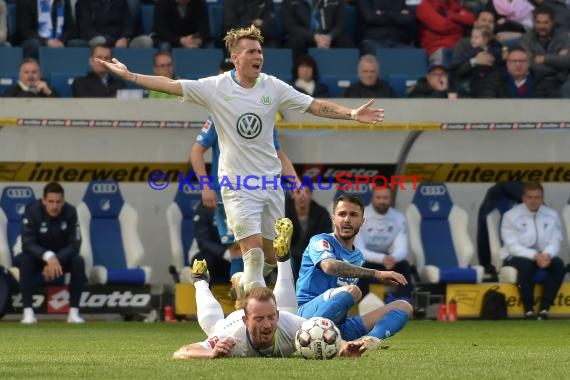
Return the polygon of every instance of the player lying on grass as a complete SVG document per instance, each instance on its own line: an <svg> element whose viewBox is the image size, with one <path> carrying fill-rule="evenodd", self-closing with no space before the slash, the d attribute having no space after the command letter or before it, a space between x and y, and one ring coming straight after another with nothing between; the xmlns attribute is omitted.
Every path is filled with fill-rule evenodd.
<svg viewBox="0 0 570 380"><path fill-rule="evenodd" d="M174 353L173 358L178 359L260 356L281 357L289 356L295 352L295 333L306 319L285 310L296 310L296 305L291 304L291 293L294 297L293 276L288 254L290 241L290 234L287 238L280 235L276 238L275 248L278 252L278 274L274 294L267 288L254 288L247 292L243 301L244 309L237 310L225 318L221 306L211 293L208 282L209 278L205 262L195 261L192 269L194 281L199 324L208 337L205 341L184 346ZM366 336L350 341L343 341L338 356L357 357L367 350L379 348L380 338L370 334L386 333L377 329L371 329ZM378 321L394 308L389 304L364 315L363 318ZM276 222L276 232L285 231L292 233L292 228L283 229L283 225L289 225L291 221L283 217ZM353 324L358 317L346 318L344 323Z"/></svg>

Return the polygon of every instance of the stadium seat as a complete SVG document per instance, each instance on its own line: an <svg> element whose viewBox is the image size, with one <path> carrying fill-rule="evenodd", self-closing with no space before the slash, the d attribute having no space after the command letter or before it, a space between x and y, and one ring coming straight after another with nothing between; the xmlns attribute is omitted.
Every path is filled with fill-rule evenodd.
<svg viewBox="0 0 570 380"><path fill-rule="evenodd" d="M143 34L148 35L154 32L154 4L150 5L151 4L143 4L141 8L141 15Z"/></svg>
<svg viewBox="0 0 570 380"><path fill-rule="evenodd" d="M214 3L208 4L208 11L210 30L211 38L211 42L214 48L220 48L224 46L223 40L222 39L225 32L223 29L223 5L220 1L220 3Z"/></svg>
<svg viewBox="0 0 570 380"><path fill-rule="evenodd" d="M221 62L224 56L222 50L222 49L213 48L209 49L192 49L174 48L172 51L173 60L175 69L175 73L184 79L196 79L217 74Z"/></svg>
<svg viewBox="0 0 570 380"><path fill-rule="evenodd" d="M169 232L172 258L172 264L180 274L181 282L189 282L191 274L191 257L194 252L198 252L198 248L194 238L194 220L195 210L202 201L201 191L191 189L186 185L183 190L178 190L172 202L168 207L166 211L166 215Z"/></svg>
<svg viewBox="0 0 570 380"><path fill-rule="evenodd" d="M8 2L7 5L7 31L8 37L12 37L16 31L16 8L15 3L12 3Z"/></svg>
<svg viewBox="0 0 570 380"><path fill-rule="evenodd" d="M400 98L404 98L408 96L406 92L408 80L408 76L404 74L391 74L388 78L388 82L390 86L394 89Z"/></svg>
<svg viewBox="0 0 570 380"><path fill-rule="evenodd" d="M130 71L145 74L153 74L153 59L156 49L152 48L115 48L113 51L113 56L122 62L126 64Z"/></svg>
<svg viewBox="0 0 570 380"><path fill-rule="evenodd" d="M284 39L284 33L281 14L281 2L274 2L274 16L272 20L271 31L271 36L278 44L278 46L282 46Z"/></svg>
<svg viewBox="0 0 570 380"><path fill-rule="evenodd" d="M76 77L84 76L90 70L89 65L89 60L90 52L89 48L73 48L57 49L42 47L39 50L39 55L40 67L42 75L49 83L53 87L64 97L72 97L71 84Z"/></svg>
<svg viewBox="0 0 570 380"><path fill-rule="evenodd" d="M18 80L19 68L22 58L22 48L18 47L1 47L0 72L0 97L7 88L15 84Z"/></svg>
<svg viewBox="0 0 570 380"><path fill-rule="evenodd" d="M344 4L344 13L345 19L344 21L346 34L350 37L354 44L358 44L360 40L360 35L358 15L356 8L353 4Z"/></svg>
<svg viewBox="0 0 570 380"><path fill-rule="evenodd" d="M425 77L428 63L425 50L420 48L382 48L376 50L376 56L379 62L381 79L387 80L393 74L407 75L409 80L414 80L423 77Z"/></svg>
<svg viewBox="0 0 570 380"><path fill-rule="evenodd" d="M331 97L336 97L340 95L344 89L354 82L358 81L358 73L359 51L355 48L345 48L327 49L309 48L309 54L316 60L322 82L328 85Z"/></svg>
<svg viewBox="0 0 570 380"><path fill-rule="evenodd" d="M423 183L418 186L411 203L406 212L408 222L410 245L421 281L432 283L477 283L482 281L484 270L481 266L468 267L475 251L467 230L468 216L466 212L452 202L447 187L441 183Z"/></svg>
<svg viewBox="0 0 570 380"><path fill-rule="evenodd" d="M264 59L263 68L263 72L267 74L272 75L288 83L292 80L292 67L293 69L292 52L290 48L265 48L263 51Z"/></svg>
<svg viewBox="0 0 570 380"><path fill-rule="evenodd" d="M27 186L8 186L3 189L0 199L0 264L6 268L12 268L14 253L14 247L21 232L22 215L24 215L25 207L36 200L33 189Z"/></svg>
<svg viewBox="0 0 570 380"><path fill-rule="evenodd" d="M82 237L82 242L80 252L84 258L90 284L116 284L141 285L150 283L151 267L140 267L144 255L144 249L137 231L138 215L135 209L125 202L121 194L119 184L115 181L100 180L89 182L85 195L77 208Z"/></svg>

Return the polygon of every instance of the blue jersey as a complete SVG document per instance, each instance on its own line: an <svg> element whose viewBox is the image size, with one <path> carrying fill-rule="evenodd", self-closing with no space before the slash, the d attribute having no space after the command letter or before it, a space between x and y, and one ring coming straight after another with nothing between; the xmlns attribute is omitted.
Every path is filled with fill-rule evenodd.
<svg viewBox="0 0 570 380"><path fill-rule="evenodd" d="M320 267L320 262L325 259L335 259L344 261L357 266L362 266L364 262L363 256L360 250L356 249L351 251L344 247L336 238L333 233L323 233L312 237L302 257L301 267L297 284L297 297L299 305L309 302L329 289L357 283L358 278L346 278L329 275L324 272Z"/></svg>
<svg viewBox="0 0 570 380"><path fill-rule="evenodd" d="M199 134L196 139L196 142L207 149L212 148L212 155L210 175L214 179L213 185L217 189L219 183L218 176L218 164L220 152L218 141L218 136L212 116L210 115L205 122ZM273 136L275 149L276 151L280 151L280 144L276 128L275 127ZM221 192L218 188L216 192L219 200L221 200Z"/></svg>

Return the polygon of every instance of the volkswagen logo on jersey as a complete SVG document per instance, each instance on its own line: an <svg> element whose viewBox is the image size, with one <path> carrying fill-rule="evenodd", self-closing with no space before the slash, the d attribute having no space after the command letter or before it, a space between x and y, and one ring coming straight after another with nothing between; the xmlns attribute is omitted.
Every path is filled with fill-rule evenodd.
<svg viewBox="0 0 570 380"><path fill-rule="evenodd" d="M256 115L252 113L247 113L241 116L240 116L237 122L236 128L239 135L246 139L253 139L257 137L261 133L262 129L262 123L260 118Z"/></svg>

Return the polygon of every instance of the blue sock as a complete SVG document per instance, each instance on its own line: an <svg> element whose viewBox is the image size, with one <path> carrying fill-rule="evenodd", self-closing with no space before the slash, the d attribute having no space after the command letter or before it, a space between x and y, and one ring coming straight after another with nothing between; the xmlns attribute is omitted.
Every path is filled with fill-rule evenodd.
<svg viewBox="0 0 570 380"><path fill-rule="evenodd" d="M374 327L368 334L368 335L376 337L380 339L385 339L396 334L396 333L402 329L407 322L409 318L407 313L402 310L396 309L390 311L381 319L377 321Z"/></svg>
<svg viewBox="0 0 570 380"><path fill-rule="evenodd" d="M336 324L345 319L349 309L354 305L354 300L351 294L345 291L341 291L322 304L315 316L327 318L331 320Z"/></svg>
<svg viewBox="0 0 570 380"><path fill-rule="evenodd" d="M234 274L238 272L243 272L244 268L244 266L243 261L241 257L235 257L231 259L230 264L230 274L229 272L230 278Z"/></svg>

